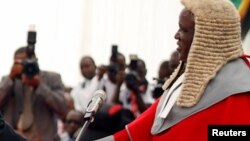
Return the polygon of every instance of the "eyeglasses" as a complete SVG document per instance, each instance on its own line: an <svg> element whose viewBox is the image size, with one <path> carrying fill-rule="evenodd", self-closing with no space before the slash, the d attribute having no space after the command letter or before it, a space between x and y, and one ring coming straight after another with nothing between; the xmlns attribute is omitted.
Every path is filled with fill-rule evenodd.
<svg viewBox="0 0 250 141"><path fill-rule="evenodd" d="M79 125L81 125L81 122L79 121L74 120L70 119L68 120L66 120L65 123L69 124L73 123Z"/></svg>

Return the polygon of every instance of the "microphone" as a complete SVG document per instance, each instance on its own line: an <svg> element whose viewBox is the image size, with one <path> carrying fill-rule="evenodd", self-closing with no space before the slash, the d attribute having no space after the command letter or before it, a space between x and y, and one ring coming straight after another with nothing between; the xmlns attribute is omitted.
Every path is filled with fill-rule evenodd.
<svg viewBox="0 0 250 141"><path fill-rule="evenodd" d="M106 99L106 93L102 90L97 90L94 94L93 98L91 100L88 104L85 114L84 118L89 118L93 116L100 108L103 104Z"/></svg>
<svg viewBox="0 0 250 141"><path fill-rule="evenodd" d="M87 129L90 123L93 122L94 119L93 116L100 108L106 99L106 93L102 90L97 90L94 94L93 98L91 100L88 104L84 117L85 121L86 120L83 126L78 134L78 137L77 135L76 141L82 141L84 140L84 136L85 132Z"/></svg>

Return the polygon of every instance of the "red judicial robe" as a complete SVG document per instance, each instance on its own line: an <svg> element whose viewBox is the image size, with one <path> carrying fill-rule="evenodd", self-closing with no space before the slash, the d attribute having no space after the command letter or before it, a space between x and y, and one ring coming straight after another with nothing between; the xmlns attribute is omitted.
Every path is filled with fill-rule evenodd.
<svg viewBox="0 0 250 141"><path fill-rule="evenodd" d="M139 117L134 121L128 125L127 129L129 133L125 130L123 130L113 135L116 141L126 141L130 140L130 138L134 141L160 141L164 140L169 141L204 141L208 140L208 125L218 124L225 125L233 125L231 124L240 125L250 125L250 92L246 92L248 93L244 93L233 95L214 105L206 109L194 114L159 134L153 135L151 134L151 130L154 120L157 104L158 106L158 101L153 105Z"/></svg>
<svg viewBox="0 0 250 141"><path fill-rule="evenodd" d="M247 59L243 55L242 59L246 62L245 63L241 60L232 61L229 66L225 70L230 72L228 76L224 76L220 77L219 81L226 77L230 78L231 77L235 80L233 85L228 87L234 86L233 91L235 92L216 103L183 119L172 126L163 131L156 134L151 134L152 127L155 121L155 116L159 116L156 113L159 101L158 99L153 105L134 121L128 125L125 129L113 135L115 141L126 141L130 140L137 141L160 141L164 140L169 141L204 141L208 140L208 125L250 125L250 76L249 69L250 65ZM225 79L226 84L225 87L232 83L229 79ZM241 86L247 86L241 90L241 92L237 92ZM238 75L234 77L234 73L243 74L242 76ZM219 89L225 89L220 87L219 87Z"/></svg>

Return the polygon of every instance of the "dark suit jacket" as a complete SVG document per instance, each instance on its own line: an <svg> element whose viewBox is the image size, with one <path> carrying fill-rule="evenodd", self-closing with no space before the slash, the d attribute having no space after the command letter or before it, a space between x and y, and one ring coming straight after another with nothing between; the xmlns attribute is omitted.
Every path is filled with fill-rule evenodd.
<svg viewBox="0 0 250 141"><path fill-rule="evenodd" d="M58 141L59 139L57 132L57 116L65 116L66 112L66 106L64 96L64 87L60 75L56 73L44 71L40 72L41 81L40 85L37 87L32 96L33 113L34 117L34 121L37 127L43 141ZM19 117L23 109L23 95L24 95L23 91L24 87L20 80L16 79L17 80L13 81L8 77L4 77L0 84L0 109L2 112L5 120L15 129L17 125Z"/></svg>
<svg viewBox="0 0 250 141"><path fill-rule="evenodd" d="M3 141L26 141L26 139L25 139L14 132L14 130L7 124L5 122L2 117L1 112L0 114L0 140Z"/></svg>

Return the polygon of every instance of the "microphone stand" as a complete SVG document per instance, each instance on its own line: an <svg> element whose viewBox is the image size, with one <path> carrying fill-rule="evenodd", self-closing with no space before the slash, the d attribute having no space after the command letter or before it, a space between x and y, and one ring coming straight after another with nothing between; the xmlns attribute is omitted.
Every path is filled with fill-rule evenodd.
<svg viewBox="0 0 250 141"><path fill-rule="evenodd" d="M84 135L90 123L94 121L94 117L93 116L94 112L87 112L84 117L85 121L85 122L78 135L75 141L84 141Z"/></svg>
<svg viewBox="0 0 250 141"><path fill-rule="evenodd" d="M84 116L85 122L76 139L76 141L83 141L84 139L84 135L90 123L94 121L94 117L93 116L95 115L99 108L102 104L103 102L106 98L106 93L102 90L97 90L88 105Z"/></svg>

